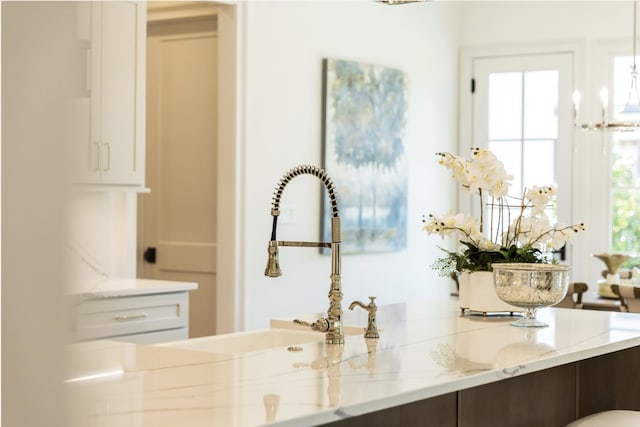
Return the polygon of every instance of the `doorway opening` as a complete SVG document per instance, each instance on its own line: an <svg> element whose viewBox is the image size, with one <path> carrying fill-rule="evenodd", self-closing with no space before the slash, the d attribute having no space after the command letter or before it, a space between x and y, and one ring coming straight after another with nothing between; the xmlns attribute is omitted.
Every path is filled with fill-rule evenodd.
<svg viewBox="0 0 640 427"><path fill-rule="evenodd" d="M189 337L196 337L216 334L217 253L218 125L218 39L216 6L194 2L191 9L169 10L167 5L150 5L147 42L147 103L146 184L152 193L139 195L138 247L145 255L138 264L138 276L142 278L194 282L198 283L198 289L190 292L189 317Z"/></svg>

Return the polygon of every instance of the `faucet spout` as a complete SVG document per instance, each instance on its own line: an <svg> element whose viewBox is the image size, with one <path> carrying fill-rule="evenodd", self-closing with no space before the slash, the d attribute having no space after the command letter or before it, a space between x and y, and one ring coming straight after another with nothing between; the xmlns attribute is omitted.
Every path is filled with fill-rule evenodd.
<svg viewBox="0 0 640 427"><path fill-rule="evenodd" d="M279 265L279 260L278 247L277 242L270 241L268 249L268 260L267 265L265 269L265 275L269 277L278 277L282 275L282 272Z"/></svg>
<svg viewBox="0 0 640 427"><path fill-rule="evenodd" d="M341 304L343 295L341 288L341 258L340 254L341 234L340 218L336 192L334 183L324 170L315 166L305 165L293 168L284 175L276 187L273 196L271 214L273 218L271 236L268 246L268 261L265 270L265 275L269 277L279 277L282 273L279 263L278 247L283 246L312 247L329 247L331 251L331 283L328 296L329 300L329 306L326 319L322 319L309 326L316 330L312 325L321 324L326 325L326 344L344 344L343 326L341 321L342 309ZM305 174L313 175L320 179L327 189L331 206L332 215L331 220L331 242L294 242L277 240L277 221L280 213L279 209L281 196L288 183L294 178Z"/></svg>
<svg viewBox="0 0 640 427"><path fill-rule="evenodd" d="M368 306L363 303L364 302L358 301L354 301L348 306L349 310L353 310L356 306L358 306L368 311Z"/></svg>

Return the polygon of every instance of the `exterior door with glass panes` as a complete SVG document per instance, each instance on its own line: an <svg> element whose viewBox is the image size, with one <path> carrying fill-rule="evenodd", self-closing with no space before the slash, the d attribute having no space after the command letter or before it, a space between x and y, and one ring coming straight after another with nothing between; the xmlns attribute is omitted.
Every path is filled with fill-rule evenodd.
<svg viewBox="0 0 640 427"><path fill-rule="evenodd" d="M489 148L503 162L508 173L514 177L510 195L519 198L528 187L551 185L558 186L557 209L548 212L551 222L570 223L571 195L572 106L571 101L573 56L569 53L473 58L473 94L471 147ZM567 255L562 253L557 256L563 258Z"/></svg>

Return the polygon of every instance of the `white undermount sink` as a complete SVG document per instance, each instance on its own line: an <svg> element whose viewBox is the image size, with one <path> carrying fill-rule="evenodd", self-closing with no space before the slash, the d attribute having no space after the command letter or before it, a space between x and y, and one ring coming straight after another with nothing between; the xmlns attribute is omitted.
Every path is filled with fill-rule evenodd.
<svg viewBox="0 0 640 427"><path fill-rule="evenodd" d="M158 346L169 347L191 350L227 354L234 354L245 353L274 348L293 346L307 343L324 341L326 334L307 330L280 328L266 329L210 336L158 344ZM345 328L345 335L363 334L363 328Z"/></svg>
<svg viewBox="0 0 640 427"><path fill-rule="evenodd" d="M325 334L312 331L305 331L273 328L268 329L210 336L160 344L158 345L164 346L192 350L218 353L231 354L244 353L280 347L284 347L313 342L323 341L325 338Z"/></svg>

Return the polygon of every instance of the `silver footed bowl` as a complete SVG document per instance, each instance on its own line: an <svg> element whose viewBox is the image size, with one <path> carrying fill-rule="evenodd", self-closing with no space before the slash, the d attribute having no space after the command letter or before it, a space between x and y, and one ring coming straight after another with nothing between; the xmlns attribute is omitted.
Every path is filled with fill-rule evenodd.
<svg viewBox="0 0 640 427"><path fill-rule="evenodd" d="M536 310L540 308L554 305L561 301L566 295L569 283L569 266L557 264L517 263L492 263L496 294L500 299L509 304L525 309L523 318L510 324L514 326L525 327L544 327L549 325L536 319Z"/></svg>

